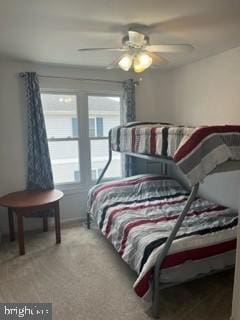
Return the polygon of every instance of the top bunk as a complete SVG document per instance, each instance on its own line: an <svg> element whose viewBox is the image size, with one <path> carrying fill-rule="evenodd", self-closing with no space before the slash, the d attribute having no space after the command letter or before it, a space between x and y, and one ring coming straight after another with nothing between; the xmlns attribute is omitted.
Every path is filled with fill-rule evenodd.
<svg viewBox="0 0 240 320"><path fill-rule="evenodd" d="M174 163L177 167L186 177L190 185L194 185L202 181L207 175L219 172L223 172L236 170L240 170L240 126L234 125L220 125L195 127L185 126L178 126L165 123L141 122L134 122L121 126L115 127L110 130L110 146L111 150L142 158L156 161L160 160L166 163Z"/></svg>

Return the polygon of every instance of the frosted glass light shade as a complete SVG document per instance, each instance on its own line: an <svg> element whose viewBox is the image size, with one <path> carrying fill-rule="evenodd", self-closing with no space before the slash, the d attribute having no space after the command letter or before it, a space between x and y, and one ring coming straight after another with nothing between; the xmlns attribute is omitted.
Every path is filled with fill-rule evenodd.
<svg viewBox="0 0 240 320"><path fill-rule="evenodd" d="M143 72L146 68L145 69L142 65L141 67L141 63L140 65L139 63L134 61L134 67L133 65L134 72L138 73Z"/></svg>
<svg viewBox="0 0 240 320"><path fill-rule="evenodd" d="M138 73L142 72L146 69L151 66L152 62L152 57L145 53L140 53L134 57L134 61L133 66L134 72Z"/></svg>
<svg viewBox="0 0 240 320"><path fill-rule="evenodd" d="M151 56L145 53L140 53L138 56L139 61L140 65L146 69L146 68L150 67L153 61Z"/></svg>
<svg viewBox="0 0 240 320"><path fill-rule="evenodd" d="M127 54L123 56L118 63L119 67L125 71L129 71L129 68L130 70L132 64L133 58L131 55Z"/></svg>

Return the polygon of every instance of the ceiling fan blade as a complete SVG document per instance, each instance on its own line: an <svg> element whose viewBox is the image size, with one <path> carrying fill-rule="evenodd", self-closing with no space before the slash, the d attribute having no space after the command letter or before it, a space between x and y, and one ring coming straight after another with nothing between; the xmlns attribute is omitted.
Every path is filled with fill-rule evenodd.
<svg viewBox="0 0 240 320"><path fill-rule="evenodd" d="M82 48L77 50L80 52L95 51L127 51L127 49L125 48Z"/></svg>
<svg viewBox="0 0 240 320"><path fill-rule="evenodd" d="M121 55L120 57L119 57L112 62L111 64L106 67L106 69L110 70L113 69L119 68L118 64L120 60L122 57Z"/></svg>
<svg viewBox="0 0 240 320"><path fill-rule="evenodd" d="M112 63L106 67L107 70L118 69L119 67L117 61L116 63Z"/></svg>
<svg viewBox="0 0 240 320"><path fill-rule="evenodd" d="M111 64L106 67L107 70L117 69L118 67L117 63L114 64L114 63Z"/></svg>
<svg viewBox="0 0 240 320"><path fill-rule="evenodd" d="M162 57L155 53L151 52L147 52L148 55L152 57L153 61L153 64L156 65L165 65L169 63L170 62L166 59Z"/></svg>
<svg viewBox="0 0 240 320"><path fill-rule="evenodd" d="M145 35L136 31L130 30L128 32L129 41L131 44L135 44L137 45L143 43L144 39L145 39Z"/></svg>
<svg viewBox="0 0 240 320"><path fill-rule="evenodd" d="M190 52L195 48L191 45L187 44L163 44L159 45L150 45L145 47L145 51L146 50L149 52L158 52L175 53L181 52L185 53Z"/></svg>

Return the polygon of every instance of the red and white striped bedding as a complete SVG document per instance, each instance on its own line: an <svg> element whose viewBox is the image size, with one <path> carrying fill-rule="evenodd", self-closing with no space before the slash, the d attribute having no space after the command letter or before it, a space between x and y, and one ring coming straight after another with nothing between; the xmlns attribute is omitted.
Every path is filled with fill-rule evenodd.
<svg viewBox="0 0 240 320"><path fill-rule="evenodd" d="M131 268L137 272L138 277L133 287L139 296L144 297L149 293L152 273L155 262L162 249L165 242L185 204L189 193L175 180L147 174L135 176L117 181L100 184L92 188L89 193L88 210L96 221L99 228L104 236L111 242L122 258ZM193 203L179 231L163 264L163 270L177 267L185 264L189 261L203 261L211 257L226 254L234 250L236 245L236 235L237 213L232 210L203 199L197 198Z"/></svg>
<svg viewBox="0 0 240 320"><path fill-rule="evenodd" d="M240 126L225 125L221 126L184 127L158 123L130 123L124 126L116 127L111 130L111 143L113 151L138 153L143 154L171 157L188 179L191 185L201 181L219 164L223 163L228 160L240 160Z"/></svg>

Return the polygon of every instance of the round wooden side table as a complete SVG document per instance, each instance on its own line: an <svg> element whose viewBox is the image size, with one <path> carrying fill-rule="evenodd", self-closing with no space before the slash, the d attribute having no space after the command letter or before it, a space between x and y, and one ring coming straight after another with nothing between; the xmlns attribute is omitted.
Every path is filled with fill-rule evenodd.
<svg viewBox="0 0 240 320"><path fill-rule="evenodd" d="M55 222L56 244L61 242L60 214L59 207L59 200L65 195L60 190L55 189L48 191L21 191L8 194L0 198L0 205L8 208L9 231L10 241L15 241L14 218L13 213L15 212L17 219L18 239L19 247L19 251L20 255L25 255L24 234L23 221L23 217L26 216L30 217L34 213L40 211L52 209L54 213ZM48 222L47 217L43 217L43 231L48 231Z"/></svg>

